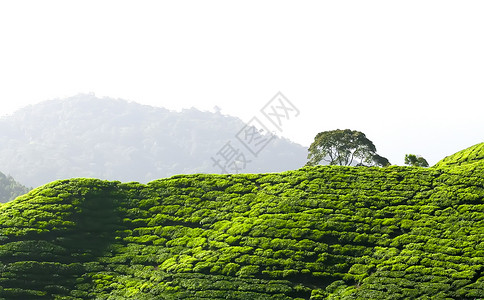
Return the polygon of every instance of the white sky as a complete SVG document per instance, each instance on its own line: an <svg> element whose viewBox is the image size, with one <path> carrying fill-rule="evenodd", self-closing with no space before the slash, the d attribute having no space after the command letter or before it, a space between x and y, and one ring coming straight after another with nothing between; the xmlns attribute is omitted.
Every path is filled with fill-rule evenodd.
<svg viewBox="0 0 484 300"><path fill-rule="evenodd" d="M168 1L21 1L0 1L0 115L9 114L21 107L45 100L92 92L99 96L108 96L171 109L194 107L212 111L215 105L222 107L222 113L238 116L247 122L252 116L261 116L259 110L280 90L300 111L300 116L285 123L282 135L308 147L319 131L348 128L363 131L375 144L380 153L395 164L402 164L405 153L422 154L432 164L447 155L484 140L483 103L484 93L484 1L474 1Z"/></svg>

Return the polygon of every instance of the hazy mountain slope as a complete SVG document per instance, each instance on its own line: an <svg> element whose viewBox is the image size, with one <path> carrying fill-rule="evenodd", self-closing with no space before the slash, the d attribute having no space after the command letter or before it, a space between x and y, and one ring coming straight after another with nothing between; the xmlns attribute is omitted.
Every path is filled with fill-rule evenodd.
<svg viewBox="0 0 484 300"><path fill-rule="evenodd" d="M112 180L147 182L151 180L172 175L203 172L220 173L220 169L213 165L212 157L229 141L233 139L233 145L244 150L241 144L236 144L235 136L244 126L242 121L233 117L192 109L175 112L124 101L104 98L100 99L92 95L80 95L69 99L48 101L22 109L11 116L0 118L0 166L19 181L30 186L37 186L54 180L75 177L93 177ZM268 145L257 158L251 157L246 150L247 158L250 162L242 172L274 172L295 169L304 165L308 149L284 139L277 139Z"/></svg>
<svg viewBox="0 0 484 300"><path fill-rule="evenodd" d="M154 181L148 184L110 182L91 179L62 180L51 183L0 207L0 296L9 299L178 299L472 299L484 296L484 162L436 168L396 167L379 168L330 166L308 167L278 174L226 175L184 175Z"/></svg>
<svg viewBox="0 0 484 300"><path fill-rule="evenodd" d="M1 172L0 173L0 202L6 202L12 200L18 196L27 193L30 189L22 185L14 180L11 176L7 176Z"/></svg>

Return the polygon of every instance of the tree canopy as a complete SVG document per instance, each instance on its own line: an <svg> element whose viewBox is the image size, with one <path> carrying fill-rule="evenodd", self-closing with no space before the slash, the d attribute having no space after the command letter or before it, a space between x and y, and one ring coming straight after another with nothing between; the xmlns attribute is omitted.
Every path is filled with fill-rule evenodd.
<svg viewBox="0 0 484 300"><path fill-rule="evenodd" d="M308 160L307 165L312 166L325 162L331 165L340 165L347 166L351 165L368 166L386 166L390 164L387 158L381 156L376 153L376 148L372 141L368 139L363 132L348 129L342 130L338 129L336 130L321 132L317 134L313 142L308 149Z"/></svg>
<svg viewBox="0 0 484 300"><path fill-rule="evenodd" d="M413 154L406 154L405 159L405 164L407 165L419 167L429 167L429 165L425 158L424 158L421 156Z"/></svg>

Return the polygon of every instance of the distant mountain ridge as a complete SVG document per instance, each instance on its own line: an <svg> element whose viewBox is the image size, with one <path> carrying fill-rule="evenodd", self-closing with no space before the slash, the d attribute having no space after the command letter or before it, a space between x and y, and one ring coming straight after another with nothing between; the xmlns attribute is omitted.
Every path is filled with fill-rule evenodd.
<svg viewBox="0 0 484 300"><path fill-rule="evenodd" d="M203 112L193 108L178 112L117 99L105 98L100 99L91 94L81 94L67 99L47 101L21 109L12 115L0 118L0 169L24 184L31 186L38 186L57 179L76 177L93 177L112 180L148 182L152 180L177 174L204 173L220 173L221 171L211 159L215 154L243 128L244 124L240 119L218 113ZM252 157L242 172L252 173L277 172L300 168L305 162L308 149L283 138L275 138L256 158Z"/></svg>
<svg viewBox="0 0 484 300"><path fill-rule="evenodd" d="M30 189L24 186L16 181L10 176L8 176L0 172L0 203L5 202L7 202L14 199L18 196L22 195L30 191Z"/></svg>

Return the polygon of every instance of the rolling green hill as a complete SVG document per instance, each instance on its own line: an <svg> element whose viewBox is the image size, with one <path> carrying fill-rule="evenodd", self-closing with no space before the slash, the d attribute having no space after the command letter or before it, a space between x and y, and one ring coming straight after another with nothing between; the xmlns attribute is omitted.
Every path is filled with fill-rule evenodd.
<svg viewBox="0 0 484 300"><path fill-rule="evenodd" d="M399 167L376 168L327 166L309 167L283 173L226 175L184 175L153 181L147 184L111 182L94 179L59 180L36 189L0 207L0 298L11 299L414 299L476 299L484 296L484 161L477 159L475 163L440 164L433 168ZM457 162L459 156L445 158Z"/></svg>
<svg viewBox="0 0 484 300"><path fill-rule="evenodd" d="M484 143L480 143L468 148L458 152L452 155L445 158L436 164L436 167L461 165L464 164L468 164L477 162L482 163L484 159Z"/></svg>

